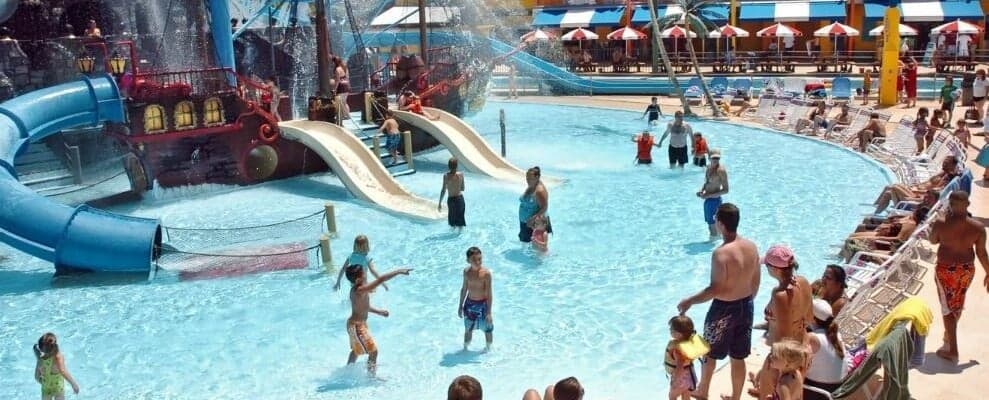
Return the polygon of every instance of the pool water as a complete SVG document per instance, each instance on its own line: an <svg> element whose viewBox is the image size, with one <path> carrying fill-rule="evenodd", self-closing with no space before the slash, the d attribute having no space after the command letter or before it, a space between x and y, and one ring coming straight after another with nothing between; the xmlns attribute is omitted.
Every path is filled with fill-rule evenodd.
<svg viewBox="0 0 989 400"><path fill-rule="evenodd" d="M344 367L349 349L345 322L350 313L346 290L332 291L334 277L314 268L223 279L182 282L166 271L152 282L125 285L50 288L50 265L0 248L9 258L0 273L0 398L18 399L38 396L31 345L45 330L57 333L70 370L81 384L84 398L119 399L253 398L276 399L441 399L453 377L467 373L481 380L487 399L518 399L527 387L541 388L566 376L577 376L585 385L588 399L664 397L668 382L661 362L676 302L706 285L712 248L702 216L702 202L695 196L704 176L698 167L676 172L665 167L665 149L653 152L659 166L634 166L630 135L646 126L637 113L585 108L491 102L483 112L467 120L498 147L498 109L506 110L509 160L521 167L539 165L546 175L567 178L567 183L549 190L555 232L547 255L537 255L517 241L517 204L524 182L501 182L466 173L467 232L452 234L444 221L424 223L393 215L353 199L333 175L309 176L178 200L152 200L116 207L114 211L161 219L169 226L236 226L268 224L310 214L329 201L335 203L340 237L332 242L335 264L343 262L357 233L368 234L379 272L399 267L415 268L410 277L400 276L372 295L372 304L392 312L388 319L371 315L369 326L379 347L379 381L364 379L363 361L352 367ZM725 199L741 206L740 233L764 248L779 242L792 244L806 276L818 277L844 238L888 176L879 166L843 149L803 139L732 125L696 122L712 148L722 148L732 187ZM494 275L494 349L482 355L483 335L477 332L469 353L461 352L463 325L456 312L466 248L478 245ZM403 185L427 199L437 197L448 153L442 149L417 159L418 174L398 178ZM699 304L688 313L700 327L707 306ZM765 275L756 308L764 307L770 282ZM299 240L294 232L279 232L277 239Z"/></svg>

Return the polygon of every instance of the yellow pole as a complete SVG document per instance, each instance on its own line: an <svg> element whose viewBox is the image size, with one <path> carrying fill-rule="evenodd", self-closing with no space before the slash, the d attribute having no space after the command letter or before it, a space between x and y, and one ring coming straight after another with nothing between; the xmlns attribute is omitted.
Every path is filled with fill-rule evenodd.
<svg viewBox="0 0 989 400"><path fill-rule="evenodd" d="M729 6L729 20L730 24L734 26L738 26L738 21L737 23L739 8L738 0L731 0ZM736 38L732 36L731 41L732 47L737 47Z"/></svg>
<svg viewBox="0 0 989 400"><path fill-rule="evenodd" d="M896 2L891 2L892 6L887 8L885 15L884 28L884 37L880 78L879 104L885 106L894 106L897 101L896 85L899 68L899 59L900 39L899 32L900 12Z"/></svg>

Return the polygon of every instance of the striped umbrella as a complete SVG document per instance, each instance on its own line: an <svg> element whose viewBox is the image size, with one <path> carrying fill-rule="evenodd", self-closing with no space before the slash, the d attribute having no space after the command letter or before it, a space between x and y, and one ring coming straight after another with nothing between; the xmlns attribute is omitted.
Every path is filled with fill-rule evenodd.
<svg viewBox="0 0 989 400"><path fill-rule="evenodd" d="M674 40L675 57L679 59L678 44L678 40L681 38L686 38L688 35L688 31L679 25L676 25L672 27L662 31L660 35L663 38L673 38ZM690 38L696 38L697 34L690 30L689 35Z"/></svg>
<svg viewBox="0 0 989 400"><path fill-rule="evenodd" d="M847 25L836 22L830 24L815 31L813 36L820 37L843 36L859 36L860 31Z"/></svg>
<svg viewBox="0 0 989 400"><path fill-rule="evenodd" d="M547 41L553 39L554 35L551 34L540 29L536 29L535 31L529 32L522 36L521 36L520 40L527 43L535 41Z"/></svg>
<svg viewBox="0 0 989 400"><path fill-rule="evenodd" d="M713 38L719 38L724 37L726 40L726 59L728 59L728 54L730 53L729 44L729 39L733 37L749 37L750 33L747 31L738 27L728 24L726 24L708 33L708 37Z"/></svg>
<svg viewBox="0 0 989 400"><path fill-rule="evenodd" d="M909 26L901 23L897 26L899 26L899 36L918 36L918 31L914 28ZM884 34L885 26L881 25L869 31L869 36L881 36Z"/></svg>
<svg viewBox="0 0 989 400"><path fill-rule="evenodd" d="M959 20L944 24L934 28L931 30L931 34L935 35L946 34L964 34L973 35L982 33L982 28L977 25Z"/></svg>
<svg viewBox="0 0 989 400"><path fill-rule="evenodd" d="M632 28L628 26L626 26L608 34L606 39L613 40L638 40L645 39L647 36L643 33Z"/></svg>
<svg viewBox="0 0 989 400"><path fill-rule="evenodd" d="M782 49L779 45L780 38L787 37L798 37L803 36L801 32L787 25L781 23L777 23L756 32L756 36L761 37L773 37L777 38L777 46L781 64L782 62Z"/></svg>
<svg viewBox="0 0 989 400"><path fill-rule="evenodd" d="M566 41L570 41L575 40L579 41L588 40L594 40L599 38L599 35L591 31L581 28L577 28L561 36L560 39Z"/></svg>

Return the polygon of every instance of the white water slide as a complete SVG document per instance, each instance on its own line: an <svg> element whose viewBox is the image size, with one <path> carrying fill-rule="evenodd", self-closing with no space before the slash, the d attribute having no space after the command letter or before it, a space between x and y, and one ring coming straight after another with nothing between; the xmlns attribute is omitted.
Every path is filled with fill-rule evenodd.
<svg viewBox="0 0 989 400"><path fill-rule="evenodd" d="M427 113L440 117L436 122L421 115L404 111L392 110L396 118L426 132L435 138L457 158L460 164L470 171L486 175L494 178L523 184L525 180L525 172L511 164L496 153L482 137L470 126L454 115L440 109L428 107L422 107Z"/></svg>
<svg viewBox="0 0 989 400"><path fill-rule="evenodd" d="M436 202L421 198L409 192L396 182L390 173L360 139L340 126L320 121L294 120L279 123L282 135L287 139L297 141L316 152L330 167L354 196L398 213L419 218L434 219L441 219L444 215L436 210Z"/></svg>

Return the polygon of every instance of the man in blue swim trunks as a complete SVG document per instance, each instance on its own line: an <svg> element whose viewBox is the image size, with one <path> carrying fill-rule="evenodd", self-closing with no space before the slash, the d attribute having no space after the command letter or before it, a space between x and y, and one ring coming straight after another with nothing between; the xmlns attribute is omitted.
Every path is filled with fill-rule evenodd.
<svg viewBox="0 0 989 400"><path fill-rule="evenodd" d="M705 181L701 190L695 194L704 200L704 216L709 228L710 239L713 240L719 236L714 217L718 208L722 203L721 196L728 193L729 189L727 173L725 168L720 164L721 152L719 149L712 149L709 156L710 160L710 164L707 168L705 174Z"/></svg>
<svg viewBox="0 0 989 400"><path fill-rule="evenodd" d="M379 130L386 138L385 146L391 157L389 165L395 165L398 161L398 148L401 141L401 136L398 123L395 119L391 110L385 110L385 118Z"/></svg>
<svg viewBox="0 0 989 400"><path fill-rule="evenodd" d="M491 271L482 265L482 255L480 249L476 247L470 247L466 253L469 266L463 271L463 282L459 297L458 316L463 318L465 330L464 337L464 349L466 351L472 339L473 330L478 329L484 331L486 342L485 351L489 350L493 339L493 325L492 308L493 300Z"/></svg>

